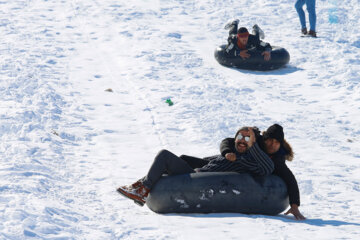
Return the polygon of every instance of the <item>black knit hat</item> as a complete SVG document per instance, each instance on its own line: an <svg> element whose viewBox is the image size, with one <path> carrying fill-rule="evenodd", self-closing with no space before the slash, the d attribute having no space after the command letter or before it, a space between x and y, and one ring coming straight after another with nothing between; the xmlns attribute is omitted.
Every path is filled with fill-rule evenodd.
<svg viewBox="0 0 360 240"><path fill-rule="evenodd" d="M263 135L264 140L271 139L276 139L278 141L282 144L284 141L284 136L283 127L278 124L273 124L275 125L270 126Z"/></svg>

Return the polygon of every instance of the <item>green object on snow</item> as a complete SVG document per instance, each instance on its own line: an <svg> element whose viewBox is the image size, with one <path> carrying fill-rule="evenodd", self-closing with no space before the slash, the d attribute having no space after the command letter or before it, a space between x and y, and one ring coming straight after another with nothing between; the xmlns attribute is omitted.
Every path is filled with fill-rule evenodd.
<svg viewBox="0 0 360 240"><path fill-rule="evenodd" d="M170 106L174 105L173 104L173 103L169 97L166 101L166 103Z"/></svg>

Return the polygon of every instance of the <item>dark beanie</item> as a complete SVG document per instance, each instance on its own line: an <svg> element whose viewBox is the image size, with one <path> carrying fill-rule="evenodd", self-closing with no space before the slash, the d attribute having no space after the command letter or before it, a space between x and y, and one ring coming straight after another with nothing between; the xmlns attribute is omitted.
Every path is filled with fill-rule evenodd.
<svg viewBox="0 0 360 240"><path fill-rule="evenodd" d="M238 29L237 33L248 33L248 32L247 28L243 27L242 27Z"/></svg>
<svg viewBox="0 0 360 240"><path fill-rule="evenodd" d="M284 136L283 127L278 124L273 124L275 125L270 126L263 135L264 140L271 139L275 139L281 143L281 145L284 141Z"/></svg>

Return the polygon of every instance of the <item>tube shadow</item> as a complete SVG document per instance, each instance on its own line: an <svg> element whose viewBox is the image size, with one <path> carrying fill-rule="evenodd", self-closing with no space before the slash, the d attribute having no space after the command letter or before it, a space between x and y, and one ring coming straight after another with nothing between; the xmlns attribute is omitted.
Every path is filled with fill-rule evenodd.
<svg viewBox="0 0 360 240"><path fill-rule="evenodd" d="M287 65L281 68L269 71L263 71L247 70L236 68L230 68L236 71L249 74L262 75L285 75L293 73L299 71L304 70L304 69L296 67L296 66Z"/></svg>
<svg viewBox="0 0 360 240"><path fill-rule="evenodd" d="M170 216L181 216L185 217L204 218L235 218L244 217L254 219L261 218L277 220L285 222L297 223L302 224L306 224L316 226L342 226L347 225L356 226L360 226L360 223L342 221L340 220L326 220L318 218L302 220L302 221L297 220L292 216L283 215L283 214L275 216L259 215L251 215L236 213L212 213L208 214L165 214L163 215Z"/></svg>
<svg viewBox="0 0 360 240"><path fill-rule="evenodd" d="M298 221L293 218L294 217L283 215L279 215L278 218L285 221L290 222L296 222L310 225L317 226L341 226L345 225L360 226L360 223L350 222L343 221L339 220L326 220L318 218L319 219L313 218L315 219L307 219L303 221Z"/></svg>

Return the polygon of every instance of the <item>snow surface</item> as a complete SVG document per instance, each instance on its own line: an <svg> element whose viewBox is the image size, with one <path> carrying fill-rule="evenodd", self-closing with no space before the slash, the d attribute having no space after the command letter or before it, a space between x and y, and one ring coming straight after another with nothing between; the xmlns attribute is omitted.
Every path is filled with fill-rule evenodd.
<svg viewBox="0 0 360 240"><path fill-rule="evenodd" d="M1 0L0 5L0 119L0 239L360 239L360 76L360 4L359 0L317 0L318 39L300 38L300 25L293 1L283 0L203 1L149 0L134 1L96 0ZM300 222L282 214L278 216L231 214L157 214L145 207L141 208L115 192L117 186L131 183L145 174L157 152L164 147L179 155L186 154L201 157L217 154L220 140L233 135L240 126L255 125L264 130L274 122L284 125L287 140L292 144L296 154L294 161L288 164L297 178L301 194L301 212L309 219ZM292 59L287 67L269 72L256 72L226 68L218 64L212 55L215 47L226 42L227 32L222 27L232 17L240 18L241 25L249 28L256 23L265 31L267 41L274 45L285 47L290 53ZM164 102L170 97L175 105L170 106Z"/></svg>

